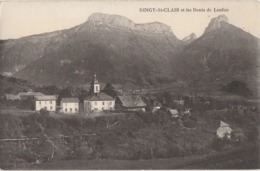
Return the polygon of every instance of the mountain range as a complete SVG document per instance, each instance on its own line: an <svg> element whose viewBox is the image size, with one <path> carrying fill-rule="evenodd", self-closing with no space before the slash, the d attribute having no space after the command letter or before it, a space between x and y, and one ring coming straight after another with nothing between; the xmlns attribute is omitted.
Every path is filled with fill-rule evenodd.
<svg viewBox="0 0 260 171"><path fill-rule="evenodd" d="M0 72L4 75L9 75L29 80L35 84L46 85L52 84L62 86L83 84L91 81L94 72L102 82L107 82L123 84L128 83L140 85L155 85L180 81L190 82L197 81L207 82L218 81L226 82L236 79L251 83L256 81L259 63L259 39L237 27L228 23L228 19L225 15L221 15L211 20L204 32L202 36L198 37L193 33L182 40L178 39L169 26L159 22L141 24L137 24L123 16L94 13L88 19L85 23L79 25L69 29L25 37L19 39L5 40L0 40L0 66L1 64Z"/></svg>

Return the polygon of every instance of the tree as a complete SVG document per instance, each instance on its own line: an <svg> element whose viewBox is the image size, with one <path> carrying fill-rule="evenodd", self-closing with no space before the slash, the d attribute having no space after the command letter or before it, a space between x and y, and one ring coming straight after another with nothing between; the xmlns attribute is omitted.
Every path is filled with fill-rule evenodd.
<svg viewBox="0 0 260 171"><path fill-rule="evenodd" d="M110 96L112 97L116 97L117 95L115 90L113 86L111 86L113 85L109 83L107 84L106 85L103 90L103 92L104 92Z"/></svg>
<svg viewBox="0 0 260 171"><path fill-rule="evenodd" d="M35 107L34 98L33 97L29 97L25 99L20 101L20 103L21 107L25 109L29 109L33 110Z"/></svg>
<svg viewBox="0 0 260 171"><path fill-rule="evenodd" d="M62 89L59 93L58 102L60 102L61 98L65 98L72 97L72 90L71 89L67 87L68 88Z"/></svg>
<svg viewBox="0 0 260 171"><path fill-rule="evenodd" d="M43 116L49 116L49 111L45 109L41 109L40 111L40 115Z"/></svg>
<svg viewBox="0 0 260 171"><path fill-rule="evenodd" d="M252 95L252 91L247 87L247 84L241 81L234 80L236 81L232 81L232 82L227 84L227 85L222 87L222 90L230 93L236 94L238 95L247 97Z"/></svg>
<svg viewBox="0 0 260 171"><path fill-rule="evenodd" d="M162 93L158 99L161 104L166 107L172 106L171 105L172 101L172 97L170 92L164 92L163 95Z"/></svg>

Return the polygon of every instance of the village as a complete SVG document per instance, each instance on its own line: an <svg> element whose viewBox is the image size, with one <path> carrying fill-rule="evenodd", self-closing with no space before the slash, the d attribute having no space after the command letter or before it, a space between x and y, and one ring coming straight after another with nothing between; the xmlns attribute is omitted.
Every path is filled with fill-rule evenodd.
<svg viewBox="0 0 260 171"><path fill-rule="evenodd" d="M249 100L239 96L230 94L218 96L211 96L207 93L191 93L171 87L141 88L126 90L121 86L109 83L103 85L94 73L91 83L84 89L78 89L74 90L66 88L59 89L54 86L36 87L23 80L1 77L2 82L8 83L10 87L2 90L0 108L1 135L0 142L6 146L10 146L10 150L3 150L11 156L3 161L10 161L12 166L17 162L12 160L16 155L20 154L19 149L31 157L27 162L32 162L39 166L43 163L67 158L78 159L86 158L124 159L131 160L193 156L202 154L215 156L215 152L243 150L246 145L250 150L255 147L257 140L259 117L259 102L255 100ZM34 154L28 149L32 147L39 150ZM155 139L155 134L160 141ZM199 87L190 87L195 89ZM18 150L11 150L17 148Z"/></svg>
<svg viewBox="0 0 260 171"><path fill-rule="evenodd" d="M90 85L88 94L84 98L74 97L60 97L56 94L50 94L46 95L41 92L35 92L31 90L27 92L21 92L17 94L5 94L3 98L7 103L11 101L11 106L9 103L9 108L13 109L12 104L12 102L25 103L22 108L28 109L27 111L35 112L42 114L51 114L51 116L57 116L64 117L68 116L83 117L109 116L123 114L137 112L150 112L156 114L158 110L166 112L170 117L172 122L185 123L184 118L197 118L198 113L208 112L215 113L234 113L238 116L243 116L258 112L257 103L249 103L229 101L231 102L224 101L220 102L212 99L198 96L178 95L166 92L157 97L149 94L147 89L135 90L131 92L125 92L121 89L117 87L116 88L111 84L106 84L102 89L97 77L94 73L93 80ZM231 138L231 134L237 138L241 139L245 139L245 135L241 129L236 129L221 119L217 119L219 124L213 132L219 138ZM17 103L14 103L13 103L14 107Z"/></svg>

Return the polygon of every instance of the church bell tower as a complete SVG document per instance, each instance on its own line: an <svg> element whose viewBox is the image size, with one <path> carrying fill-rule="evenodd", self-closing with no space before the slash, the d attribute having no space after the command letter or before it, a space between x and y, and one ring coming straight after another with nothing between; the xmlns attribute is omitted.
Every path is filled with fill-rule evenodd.
<svg viewBox="0 0 260 171"><path fill-rule="evenodd" d="M94 74L94 79L92 85L92 90L94 94L100 93L100 83L99 85L98 81L96 77L96 74Z"/></svg>

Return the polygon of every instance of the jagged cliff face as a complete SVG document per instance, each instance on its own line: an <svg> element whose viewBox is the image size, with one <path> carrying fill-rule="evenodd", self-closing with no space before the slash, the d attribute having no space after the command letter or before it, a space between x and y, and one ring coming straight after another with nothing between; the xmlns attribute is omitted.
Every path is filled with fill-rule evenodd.
<svg viewBox="0 0 260 171"><path fill-rule="evenodd" d="M92 22L96 25L105 24L111 26L118 27L133 31L138 31L146 33L154 34L171 33L172 33L170 26L168 26L162 23L157 22L141 24L136 24L131 20L125 17L117 15L110 15L98 13L94 13L96 14L91 15L88 20L87 22Z"/></svg>
<svg viewBox="0 0 260 171"><path fill-rule="evenodd" d="M217 17L212 19L209 24L207 28L206 28L204 33L207 33L213 30L219 29L223 23L228 23L228 19L225 15L221 15Z"/></svg>
<svg viewBox="0 0 260 171"><path fill-rule="evenodd" d="M189 44L190 43L196 39L197 39L197 37L195 33L191 33L190 35L182 39L182 40L185 44Z"/></svg>
<svg viewBox="0 0 260 171"><path fill-rule="evenodd" d="M96 14L93 14L89 17L87 22L91 22L99 24L107 24L113 26L120 27L128 29L134 29L135 25L135 23L129 19L125 17L117 15L110 15L98 13L94 13Z"/></svg>

